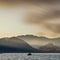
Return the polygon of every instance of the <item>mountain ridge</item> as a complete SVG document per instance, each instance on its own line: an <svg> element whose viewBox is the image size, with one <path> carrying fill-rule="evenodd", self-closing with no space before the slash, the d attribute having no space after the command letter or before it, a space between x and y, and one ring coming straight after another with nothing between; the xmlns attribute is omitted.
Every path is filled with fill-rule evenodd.
<svg viewBox="0 0 60 60"><path fill-rule="evenodd" d="M50 38L45 36L41 36L31 35L19 35L15 36L9 37L4 37L0 38L0 39L5 38L3 39L8 38L19 37L25 37L27 36L30 37L28 36L33 37L41 38L52 39L60 39L60 37Z"/></svg>
<svg viewBox="0 0 60 60"><path fill-rule="evenodd" d="M11 38L2 38L0 39L0 51L1 51L1 49L3 49L4 50L5 47L6 49L9 48L9 49L15 48L13 49L14 50L14 49L19 49L15 51L19 51L19 52L22 52L23 51L23 52L34 52L37 53L37 52L40 52L41 53L42 52L43 53L44 52L45 53L45 52L49 52L50 53L50 52L54 52L55 53L55 52L58 53L59 52L60 53L60 38L56 38L56 39L49 39L44 37L38 37L38 36L34 36L34 35L21 35L21 36L17 36L17 37L11 37ZM34 46L33 44L35 44ZM59 44L57 45L57 44ZM38 46L39 45L39 47ZM42 45L40 46L40 45ZM2 47L4 47L2 48ZM59 45L59 46L58 45ZM37 48L38 47L38 48ZM19 51L20 50L20 51Z"/></svg>
<svg viewBox="0 0 60 60"><path fill-rule="evenodd" d="M23 40L19 39L15 37L11 38L9 39L10 38L6 39L8 40L0 39L0 52L7 52L5 51L9 52L13 52L11 51L16 52L22 52L20 53L25 52L38 52L38 50L32 47L27 43ZM11 49L11 50L10 51L10 49ZM16 51L13 51L14 50Z"/></svg>

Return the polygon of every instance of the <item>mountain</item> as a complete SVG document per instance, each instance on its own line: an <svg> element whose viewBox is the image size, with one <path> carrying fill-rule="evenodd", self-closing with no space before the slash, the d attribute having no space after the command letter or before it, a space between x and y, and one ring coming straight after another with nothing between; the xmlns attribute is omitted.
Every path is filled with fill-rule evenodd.
<svg viewBox="0 0 60 60"><path fill-rule="evenodd" d="M30 39L38 39L36 38L41 39L49 39L45 37L40 37L33 35L22 35L20 36L16 36L19 38Z"/></svg>
<svg viewBox="0 0 60 60"><path fill-rule="evenodd" d="M60 52L60 38L53 38L41 37L36 36L32 35L21 35L23 36L18 36L19 39L23 39L25 41L31 46L34 48L38 49L40 53L41 52L45 52L43 53L49 52L54 53L52 52L56 53Z"/></svg>
<svg viewBox="0 0 60 60"><path fill-rule="evenodd" d="M28 35L20 35L22 36L17 36L17 38L22 39L26 41L29 40L27 41L31 40L29 41L34 40L43 41L47 41L51 40L49 41L56 40L60 40L60 38L49 38L41 36L39 37L40 36Z"/></svg>
<svg viewBox="0 0 60 60"><path fill-rule="evenodd" d="M55 53L58 52L56 53L60 52L60 47L55 45L51 43L48 43L48 44L40 47L39 50L42 52L48 52Z"/></svg>
<svg viewBox="0 0 60 60"><path fill-rule="evenodd" d="M11 52L15 52L15 53L19 52L23 53L24 52L38 52L38 50L34 48L33 48L27 43L23 40L16 38L18 37L13 37L11 38L4 38L0 39L0 53L4 53L8 52L6 53Z"/></svg>
<svg viewBox="0 0 60 60"><path fill-rule="evenodd" d="M38 47L48 44L48 43L52 43L58 46L60 46L60 38L47 38L47 37L38 37L38 36L34 36L34 35L22 35L22 36L17 36L19 39L21 39L27 42L29 45L31 45L32 47L38 48ZM35 43L33 44L33 43ZM34 45L35 44L35 45Z"/></svg>
<svg viewBox="0 0 60 60"><path fill-rule="evenodd" d="M21 36L17 36L17 38L22 39L25 41L33 41L31 40L36 41L34 40L43 41L47 41L51 39L44 37L40 37L32 35L23 35Z"/></svg>
<svg viewBox="0 0 60 60"><path fill-rule="evenodd" d="M50 52L54 53L52 52L57 53L59 52L60 54L60 38L54 38L52 39L44 37L40 37L32 35L20 35L22 36L18 36L9 38L0 38L0 52L21 52L21 53L25 52L23 53L27 52L31 52L35 53L40 52L41 53L42 52L46 53L46 52L50 53Z"/></svg>

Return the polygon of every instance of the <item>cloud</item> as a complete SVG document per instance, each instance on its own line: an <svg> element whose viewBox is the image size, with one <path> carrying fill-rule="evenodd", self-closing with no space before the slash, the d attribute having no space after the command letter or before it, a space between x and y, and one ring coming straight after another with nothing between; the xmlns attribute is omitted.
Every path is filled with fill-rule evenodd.
<svg viewBox="0 0 60 60"><path fill-rule="evenodd" d="M53 33L60 34L60 9L59 8L57 9L53 9L46 11L48 12L38 13L31 13L26 21L27 23L32 24L37 24L38 26L42 26L41 25L48 30L52 31Z"/></svg>
<svg viewBox="0 0 60 60"><path fill-rule="evenodd" d="M38 27L44 27L45 29L41 28L38 29L38 28L35 27L35 28L30 27L30 25L28 25L29 28L28 29L26 29L27 26L24 25L24 24L22 26L25 27L25 29L20 29L19 31L21 31L22 30L22 33L24 30L29 30L32 31L33 30L33 32L30 32L30 33L33 33L34 32L35 34L36 32L34 32L34 30L36 30L37 29L37 31L40 33L40 32L43 32L43 36L45 33L44 32L48 32L46 31L47 29L49 32L50 33L50 31L54 33L53 35L56 34L57 35L57 34L60 34L60 4L59 4L60 2L59 2L60 0L23 0L23 2L22 1L18 1L16 0L14 1L12 0L13 1L5 2L3 4L1 3L2 5L1 6L3 6L4 5L5 6L5 5L8 6L10 8L9 6L11 6L12 7L13 6L14 7L14 6L17 6L18 7L19 6L19 9L21 7L25 8L23 10L26 9L27 11L28 12L29 9L30 13L29 12L26 21L24 20L25 22L29 24L35 24L35 26L38 25ZM29 28L31 28L31 30ZM29 31L27 31L29 33ZM22 13L21 16L22 16ZM29 1L27 2L27 1ZM30 1L32 1L30 2ZM34 25L33 26L34 27ZM7 1L7 0L6 0ZM18 5L18 6L17 5ZM17 10L17 9L16 9ZM15 10L14 10L15 11ZM20 10L19 10L20 11ZM27 13L26 13L27 14ZM21 18L21 17L20 17ZM24 17L23 17L24 18ZM12 20L13 21L13 20ZM22 27L21 27L22 28ZM39 30L40 29L40 30ZM46 29L46 30L45 30ZM42 31L41 31L42 30Z"/></svg>
<svg viewBox="0 0 60 60"><path fill-rule="evenodd" d="M47 24L49 23L45 24L45 27L55 33L56 33L60 34L60 24Z"/></svg>
<svg viewBox="0 0 60 60"><path fill-rule="evenodd" d="M36 1L37 2L48 2L46 3L50 2L48 3L52 2L56 2L60 1L60 0L1 0L4 1L8 1L6 2L10 1L8 2L13 1L24 1L28 2L26 1L32 2Z"/></svg>

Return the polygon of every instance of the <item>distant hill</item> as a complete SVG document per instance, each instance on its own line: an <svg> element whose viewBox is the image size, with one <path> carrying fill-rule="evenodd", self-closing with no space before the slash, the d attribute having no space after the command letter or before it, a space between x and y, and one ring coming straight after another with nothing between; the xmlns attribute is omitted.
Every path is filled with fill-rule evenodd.
<svg viewBox="0 0 60 60"><path fill-rule="evenodd" d="M60 54L60 38L56 38L52 39L44 37L40 37L32 35L21 35L23 36L19 36L8 38L1 38L0 41L0 52L22 52L20 53L27 52L39 53L37 52L42 53L48 53L46 52L50 53L54 53L52 52L57 53L59 52ZM34 45L35 44L37 45Z"/></svg>
<svg viewBox="0 0 60 60"><path fill-rule="evenodd" d="M40 37L32 35L24 35L20 36L17 36L18 38L24 40L25 41L33 47L35 47L37 45L33 46L34 45L30 43L33 43L39 44L39 47L43 45L45 45L49 43L52 43L58 46L60 46L60 38L53 38L41 37L43 36ZM36 41L36 42L35 43L35 41ZM37 43L37 42L38 42L39 43Z"/></svg>
<svg viewBox="0 0 60 60"><path fill-rule="evenodd" d="M51 43L48 44L44 46L42 46L38 49L42 52L50 52L54 53L58 52L56 53L60 52L60 47L55 45Z"/></svg>
<svg viewBox="0 0 60 60"><path fill-rule="evenodd" d="M38 50L34 48L32 48L29 44L22 40L17 38L18 37L13 37L11 38L4 38L0 39L0 53L4 53L8 52L6 53L11 52L17 52L15 53L21 52L19 53L28 52L38 52Z"/></svg>

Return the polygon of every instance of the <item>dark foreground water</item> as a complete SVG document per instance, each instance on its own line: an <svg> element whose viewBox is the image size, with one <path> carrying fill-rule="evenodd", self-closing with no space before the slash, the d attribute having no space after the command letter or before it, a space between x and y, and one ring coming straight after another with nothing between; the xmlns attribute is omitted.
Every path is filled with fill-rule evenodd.
<svg viewBox="0 0 60 60"><path fill-rule="evenodd" d="M5 54L0 54L0 60L60 60L60 53L31 53L33 54L28 56L28 53L3 53Z"/></svg>

